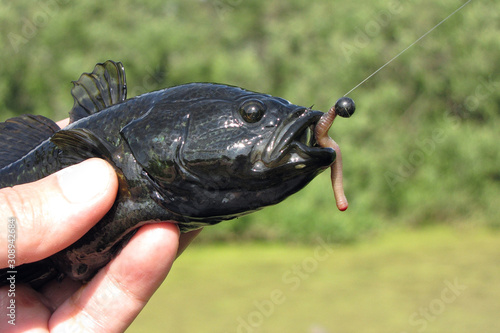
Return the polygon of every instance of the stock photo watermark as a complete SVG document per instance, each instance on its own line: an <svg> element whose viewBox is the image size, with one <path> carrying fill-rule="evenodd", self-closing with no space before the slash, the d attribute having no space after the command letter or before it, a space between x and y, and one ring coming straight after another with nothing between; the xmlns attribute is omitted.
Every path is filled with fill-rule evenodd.
<svg viewBox="0 0 500 333"><path fill-rule="evenodd" d="M44 1L40 1L34 2L36 10L31 14L20 18L20 27L19 31L13 32L12 31L7 34L7 38L12 48L16 54L21 50L22 46L26 44L38 34L40 30L47 26L49 23L59 11L61 7L72 1L73 0L46 0Z"/></svg>
<svg viewBox="0 0 500 333"><path fill-rule="evenodd" d="M423 165L428 157L436 151L438 145L444 141L445 135L444 130L439 127L434 129L429 137L415 140L416 148L411 151L408 155L400 157L399 163L395 169L386 171L384 174L386 181L392 192L396 189L397 185L403 183L413 175L419 167ZM449 117L449 113L445 113L445 117Z"/></svg>
<svg viewBox="0 0 500 333"><path fill-rule="evenodd" d="M254 300L252 310L245 315L237 317L236 333L250 333L254 332L265 323L266 319L273 315L277 308L286 302L290 294L299 289L303 282L309 278L318 268L320 263L326 261L335 251L326 243L324 239L318 237L316 246L313 255L306 257L299 263L293 265L281 274L281 281L284 286L272 290L267 298Z"/></svg>
<svg viewBox="0 0 500 333"><path fill-rule="evenodd" d="M446 280L442 283L446 286L441 291L438 297L434 298L427 304L421 307L416 311L409 315L408 320L409 325L417 330L417 332L423 332L428 328L429 324L435 321L439 316L445 312L448 307L458 299L467 288L467 286L460 283L456 277L452 282ZM406 330L399 333L408 333Z"/></svg>
<svg viewBox="0 0 500 333"><path fill-rule="evenodd" d="M244 0L216 0L212 2L212 4L216 12L219 19L224 19L227 14L235 10L243 1Z"/></svg>
<svg viewBox="0 0 500 333"><path fill-rule="evenodd" d="M454 115L453 110L447 110L436 124L436 128L431 133L428 137L418 138L415 141L416 148L412 150L406 155L399 158L399 162L395 168L391 170L387 170L383 175L392 192L396 189L397 185L403 183L407 180L417 171L419 167L423 165L430 156L436 152L438 145L444 141L446 137L446 133L444 129L448 123L455 127L458 123L458 119ZM477 108L497 90L500 85L500 81L494 81L491 74L488 78L480 78L478 84L471 95L465 98L464 103L460 109L461 118L468 118L472 113L477 111Z"/></svg>
<svg viewBox="0 0 500 333"><path fill-rule="evenodd" d="M424 38L431 33L442 24L461 10L473 0L469 0L463 4L442 20L422 35L413 42L392 58L355 86L344 95L345 96L349 95L353 91L363 84L368 80L394 61L396 59ZM387 15L378 15L381 17L387 17ZM394 12L394 8L398 8L396 7L391 7L394 13L398 11ZM365 29L366 31L366 24Z"/></svg>
<svg viewBox="0 0 500 333"><path fill-rule="evenodd" d="M500 86L500 81L494 80L492 74L487 78L480 78L479 83L474 90L474 93L469 96L465 99L465 106L467 111L471 113L476 111L481 104L483 102L489 98L495 93L497 92Z"/></svg>
<svg viewBox="0 0 500 333"><path fill-rule="evenodd" d="M363 49L369 45L371 40L381 33L383 28L389 25L392 20L403 11L403 3L414 2L410 0L405 1L397 0L389 2L386 9L379 10L372 19L367 22L363 27L355 27L356 34L350 42L343 42L340 44L340 48L347 62L350 63L352 56L359 53Z"/></svg>
<svg viewBox="0 0 500 333"><path fill-rule="evenodd" d="M149 67L151 66L146 66L144 69L146 75L143 77L142 84L134 86L132 89L127 88L129 96L137 96L155 89L162 83L164 79L169 73L159 66L155 68Z"/></svg>
<svg viewBox="0 0 500 333"><path fill-rule="evenodd" d="M16 325L16 301L15 297L16 289L16 277L17 273L16 268L16 243L17 221L15 217L9 217L7 223L7 270L8 268L6 280L8 284L7 285L8 289L5 291L7 292L8 304L6 307L7 313L7 320L8 324L12 325Z"/></svg>

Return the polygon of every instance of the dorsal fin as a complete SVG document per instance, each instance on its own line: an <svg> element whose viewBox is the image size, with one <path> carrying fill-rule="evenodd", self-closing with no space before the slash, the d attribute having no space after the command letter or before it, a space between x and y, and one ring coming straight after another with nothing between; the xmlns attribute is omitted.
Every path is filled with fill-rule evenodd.
<svg viewBox="0 0 500 333"><path fill-rule="evenodd" d="M74 101L74 105L70 113L70 123L94 114L110 106L123 102L126 98L126 80L124 67L121 62L116 62L109 60L104 63L98 63L95 67L92 73L83 73L80 77L78 81L73 81L74 86L71 91Z"/></svg>
<svg viewBox="0 0 500 333"><path fill-rule="evenodd" d="M48 118L38 115L24 115L9 119L0 124L0 169L18 160L42 142L50 137L60 129L58 125Z"/></svg>

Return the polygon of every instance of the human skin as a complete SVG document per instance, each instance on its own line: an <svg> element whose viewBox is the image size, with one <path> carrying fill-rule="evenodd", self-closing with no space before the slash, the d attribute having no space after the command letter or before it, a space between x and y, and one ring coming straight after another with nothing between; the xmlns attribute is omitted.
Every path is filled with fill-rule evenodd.
<svg viewBox="0 0 500 333"><path fill-rule="evenodd" d="M164 222L142 226L119 254L86 284L66 278L61 281L51 281L37 291L21 283L15 285L15 297L9 297L10 286L0 287L0 302L1 314L15 300L15 326L8 322L10 318L4 314L0 320L0 332L123 332L133 321L168 274L174 261L202 229L180 235L178 227L172 223ZM15 260L17 266L42 259L61 250L81 237L96 223L101 219L113 204L118 188L118 182L113 168L103 160L94 158L62 170L36 182L0 189L0 241L0 262L0 268L7 268L7 220L14 216L16 220ZM67 126L68 120L57 122L62 127Z"/></svg>

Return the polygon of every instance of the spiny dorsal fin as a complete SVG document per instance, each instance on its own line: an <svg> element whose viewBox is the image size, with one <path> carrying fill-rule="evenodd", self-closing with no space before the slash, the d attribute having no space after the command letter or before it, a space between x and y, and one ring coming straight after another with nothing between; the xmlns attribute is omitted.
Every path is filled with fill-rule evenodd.
<svg viewBox="0 0 500 333"><path fill-rule="evenodd" d="M50 137L61 128L51 120L45 117L37 115L23 115L21 116L9 119L0 124L0 169L21 158L42 142Z"/></svg>
<svg viewBox="0 0 500 333"><path fill-rule="evenodd" d="M74 101L74 105L70 113L70 123L94 114L110 106L123 102L126 98L126 80L124 67L121 62L116 62L109 60L104 63L98 63L95 67L92 73L83 73L78 81L73 81L74 86L71 91Z"/></svg>

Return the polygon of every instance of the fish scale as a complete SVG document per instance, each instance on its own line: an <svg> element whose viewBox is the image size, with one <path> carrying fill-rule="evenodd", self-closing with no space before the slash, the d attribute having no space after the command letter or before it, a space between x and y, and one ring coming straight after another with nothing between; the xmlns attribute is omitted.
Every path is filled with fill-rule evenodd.
<svg viewBox="0 0 500 333"><path fill-rule="evenodd" d="M332 148L322 147L305 138L324 113L289 103L281 98L226 85L207 83L192 83L164 89L127 99L124 66L118 62L108 61L97 65L92 73L85 73L75 82L72 91L74 105L70 113L71 124L62 130L50 120L40 116L23 116L0 124L0 187L13 186L34 181L92 157L105 158L114 168L119 178L119 191L111 210L79 240L57 253L40 261L17 267L19 281L39 287L51 279L67 276L76 280L87 281L114 257L138 228L146 223L168 220L178 224L182 232L232 219L280 202L305 186L317 175L332 165L336 155ZM0 283L6 284L6 269L0 271ZM274 142L286 136L286 141Z"/></svg>

